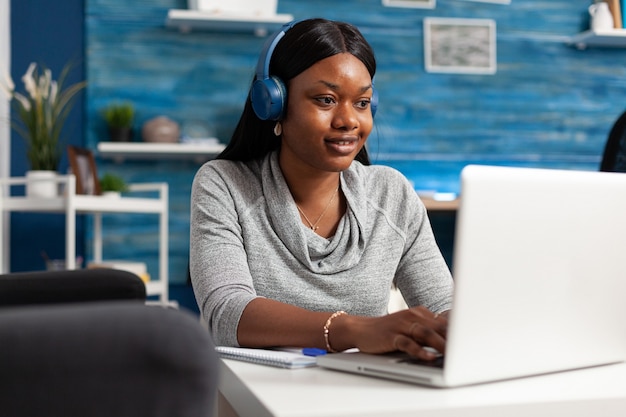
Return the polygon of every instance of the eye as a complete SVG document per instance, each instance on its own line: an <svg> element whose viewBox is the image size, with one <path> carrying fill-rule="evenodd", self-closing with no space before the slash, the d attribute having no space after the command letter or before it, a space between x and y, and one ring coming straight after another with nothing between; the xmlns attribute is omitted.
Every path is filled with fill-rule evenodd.
<svg viewBox="0 0 626 417"><path fill-rule="evenodd" d="M362 109L366 109L369 107L371 100L369 99L364 99L362 100L361 100L356 103L356 107Z"/></svg>
<svg viewBox="0 0 626 417"><path fill-rule="evenodd" d="M321 97L317 97L316 99L320 104L327 105L331 105L337 102L335 100L333 97L329 96L323 96Z"/></svg>

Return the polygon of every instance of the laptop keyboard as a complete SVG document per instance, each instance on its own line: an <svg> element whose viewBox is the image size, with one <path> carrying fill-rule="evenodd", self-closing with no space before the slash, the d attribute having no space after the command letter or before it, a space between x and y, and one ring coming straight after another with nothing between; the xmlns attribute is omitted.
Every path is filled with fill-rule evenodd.
<svg viewBox="0 0 626 417"><path fill-rule="evenodd" d="M405 358L398 361L400 363L405 363L413 365L433 367L434 368L443 368L444 362L444 356L440 356L435 359L431 361L428 361L415 358Z"/></svg>

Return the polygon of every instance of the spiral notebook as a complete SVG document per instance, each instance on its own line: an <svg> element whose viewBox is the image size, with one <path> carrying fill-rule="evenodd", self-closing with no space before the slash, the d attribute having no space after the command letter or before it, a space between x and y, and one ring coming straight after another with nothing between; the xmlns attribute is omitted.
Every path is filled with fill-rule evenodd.
<svg viewBox="0 0 626 417"><path fill-rule="evenodd" d="M233 347L219 346L215 348L220 358L250 362L263 365L292 369L316 366L316 358L312 356L308 356L301 353L301 349L289 349L291 348L271 349L243 348Z"/></svg>

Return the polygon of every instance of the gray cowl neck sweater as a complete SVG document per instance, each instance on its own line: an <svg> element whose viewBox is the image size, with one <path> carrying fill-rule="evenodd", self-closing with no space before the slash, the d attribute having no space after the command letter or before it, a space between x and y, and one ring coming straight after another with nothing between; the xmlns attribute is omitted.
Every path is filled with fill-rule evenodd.
<svg viewBox="0 0 626 417"><path fill-rule="evenodd" d="M209 161L199 169L192 186L190 267L195 294L203 315L217 344L237 346L236 332L239 319L248 302L257 297L266 297L315 311L333 311L344 310L352 314L375 316L386 314L391 285L397 285L409 306L424 305L436 313L450 308L453 284L448 268L436 244L425 209L411 185L401 173L386 166L365 166L355 161L341 176L341 190L345 195L348 207L333 237L325 239L303 224L278 162L278 154L274 152L260 160L246 163L222 160Z"/></svg>

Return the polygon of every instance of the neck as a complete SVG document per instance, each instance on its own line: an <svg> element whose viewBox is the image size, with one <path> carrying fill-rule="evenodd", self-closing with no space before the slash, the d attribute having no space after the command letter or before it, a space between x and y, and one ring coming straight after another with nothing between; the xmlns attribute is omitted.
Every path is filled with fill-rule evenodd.
<svg viewBox="0 0 626 417"><path fill-rule="evenodd" d="M328 238L334 234L341 218L345 212L346 208L345 198L340 188L340 172L327 172L315 175L311 173L297 172L286 172L282 171L300 215L302 223L319 235Z"/></svg>
<svg viewBox="0 0 626 417"><path fill-rule="evenodd" d="M336 193L340 184L339 174L325 179L316 179L308 178L304 180L292 181L286 180L287 184L296 203L302 206L325 204L328 201L332 194Z"/></svg>
<svg viewBox="0 0 626 417"><path fill-rule="evenodd" d="M334 191L339 187L340 181L340 172L333 172L316 170L303 164L288 164L281 160L280 167L283 175L295 202L301 206L309 205L313 202L318 202L321 200L322 205L326 203Z"/></svg>

